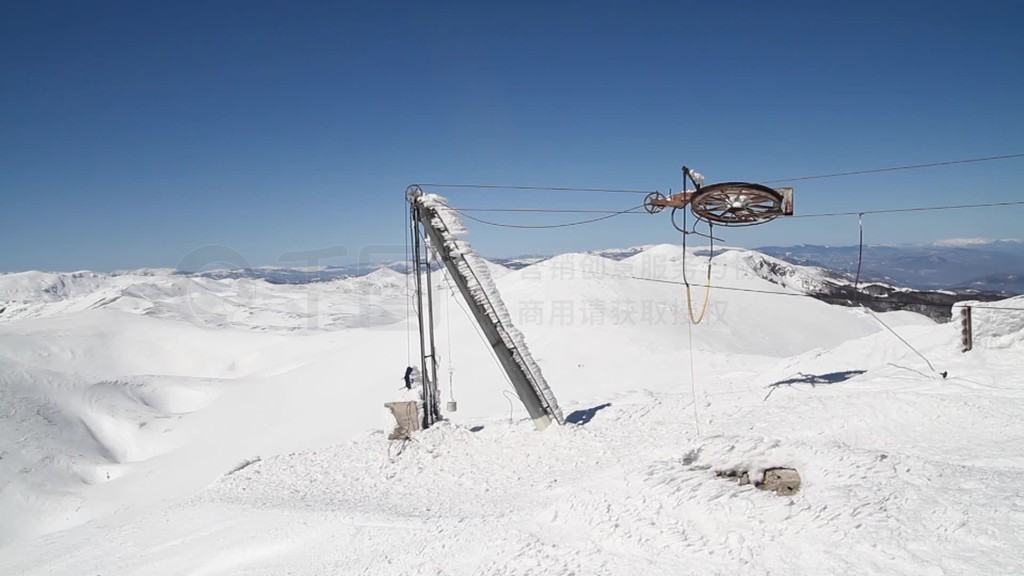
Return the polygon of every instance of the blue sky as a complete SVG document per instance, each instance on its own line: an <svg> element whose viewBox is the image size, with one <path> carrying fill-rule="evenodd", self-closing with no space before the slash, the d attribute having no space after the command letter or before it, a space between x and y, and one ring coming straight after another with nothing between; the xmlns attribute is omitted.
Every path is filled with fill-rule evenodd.
<svg viewBox="0 0 1024 576"><path fill-rule="evenodd" d="M402 249L405 187L414 182L477 182L678 190L681 165L695 166L711 181L764 180L875 167L1024 152L1024 5L1013 2L700 2L453 2L224 2L21 2L8 5L0 22L0 195L0 271L173 267L203 245L226 246L252 265L277 264L285 253L344 246L350 260ZM1020 200L1024 159L796 183L798 213L985 201ZM482 253L496 256L679 241L664 215L625 215L601 223L551 231L519 231L472 224L470 238ZM866 238L873 243L923 242L961 236L1022 237L1024 208L867 217ZM779 221L723 235L730 244L856 243L856 218ZM628 208L641 200L627 195L450 191L452 204L469 207ZM574 215L491 215L491 219L517 223L549 223L575 219Z"/></svg>

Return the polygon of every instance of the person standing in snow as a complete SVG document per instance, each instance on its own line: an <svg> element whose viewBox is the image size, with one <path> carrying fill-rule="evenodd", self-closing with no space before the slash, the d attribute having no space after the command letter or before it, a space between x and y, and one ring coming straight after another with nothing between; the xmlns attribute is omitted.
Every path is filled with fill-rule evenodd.
<svg viewBox="0 0 1024 576"><path fill-rule="evenodd" d="M414 369L412 366L406 368L405 375L404 373L403 379L405 383L405 389L411 389L412 385L412 376Z"/></svg>

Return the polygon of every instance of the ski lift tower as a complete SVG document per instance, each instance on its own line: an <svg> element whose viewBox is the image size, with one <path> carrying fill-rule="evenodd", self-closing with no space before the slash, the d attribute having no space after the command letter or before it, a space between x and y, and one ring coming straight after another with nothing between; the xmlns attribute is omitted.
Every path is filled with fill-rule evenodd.
<svg viewBox="0 0 1024 576"><path fill-rule="evenodd" d="M433 313L432 250L442 262L502 366L537 429L544 429L553 422L564 424L562 412L538 365L530 354L522 334L515 328L485 263L462 237L465 229L457 211L449 206L443 197L425 193L418 185L410 185L405 192L410 208L410 226L412 234L420 347L423 410L421 426L426 429L441 419L438 386ZM673 212L689 208L697 218L711 225L744 226L759 224L793 214L793 188L771 188L756 183L728 182L705 186L702 175L683 166L683 192L667 196L655 191L646 197L644 206L652 215L670 207ZM694 188L687 188L687 179Z"/></svg>
<svg viewBox="0 0 1024 576"><path fill-rule="evenodd" d="M433 318L433 289L430 250L441 260L507 375L537 429L542 430L552 423L565 424L562 412L538 365L530 354L522 334L516 329L491 277L485 261L476 255L469 243L461 238L465 231L458 213L440 196L424 193L418 185L408 186L406 196L410 206L410 224L412 232L421 361L423 412L422 427L427 428L440 419L437 367Z"/></svg>

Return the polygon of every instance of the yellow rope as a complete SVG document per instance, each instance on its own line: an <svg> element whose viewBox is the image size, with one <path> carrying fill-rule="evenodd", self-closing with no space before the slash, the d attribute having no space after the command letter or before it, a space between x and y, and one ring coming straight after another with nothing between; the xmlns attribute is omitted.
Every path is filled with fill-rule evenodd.
<svg viewBox="0 0 1024 576"><path fill-rule="evenodd" d="M691 287L689 283L686 284L686 290L688 310L691 322L698 325L704 318L708 307L711 288L711 257L709 256L707 265L706 286L704 299L699 316L695 318L692 305L692 300ZM685 261L683 265L685 266Z"/></svg>

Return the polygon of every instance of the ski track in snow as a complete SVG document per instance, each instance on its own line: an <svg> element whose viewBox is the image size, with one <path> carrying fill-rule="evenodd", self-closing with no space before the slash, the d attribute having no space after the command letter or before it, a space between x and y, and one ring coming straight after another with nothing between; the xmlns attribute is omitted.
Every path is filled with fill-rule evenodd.
<svg viewBox="0 0 1024 576"><path fill-rule="evenodd" d="M685 324L634 321L522 322L535 302L571 302L576 312L646 301L667 312L680 306L679 288L579 275L585 267L619 266L648 277L655 262L670 279L681 273L678 247L655 246L618 263L587 255L565 255L513 272L491 266L512 318L516 318L571 424L536 433L518 405L509 411L500 374L466 318L439 289L439 335L451 329L456 382L461 411L407 443L389 443L380 427L381 402L397 397L407 333L404 325L349 323L305 328L312 311L296 307L292 324L282 323L276 306L308 297L303 287L273 287L248 299L222 281L204 280L212 291L188 296L207 305L191 318L188 302L158 290L126 307L126 295L92 308L114 283L122 294L142 294L158 277L104 279L80 273L56 282L33 301L37 277L0 278L0 294L18 294L20 315L0 322L0 574L804 574L1024 574L1023 379L1019 372L1024 345L1024 316L975 311L976 350L960 354L958 328L900 312L879 315L950 377L943 379L867 314L806 299L713 291L722 311L694 329L698 433L690 388ZM361 289L375 305L405 315L404 277L383 271L354 288L315 286L327 309L377 310L358 301ZM795 466L804 480L799 493L783 498L715 473ZM738 253L716 258L716 284L778 290L749 270L749 258ZM706 260L690 257L691 274L699 275ZM275 311L228 318L241 308Z"/></svg>

